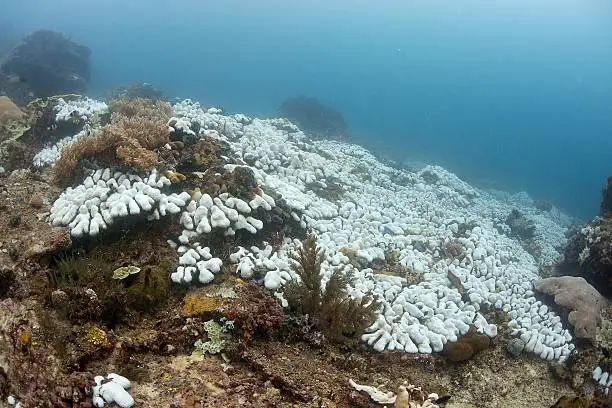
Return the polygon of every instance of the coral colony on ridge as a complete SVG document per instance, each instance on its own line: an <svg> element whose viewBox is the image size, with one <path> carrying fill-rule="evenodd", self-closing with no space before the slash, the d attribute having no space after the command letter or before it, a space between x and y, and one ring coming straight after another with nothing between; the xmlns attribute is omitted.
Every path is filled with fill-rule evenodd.
<svg viewBox="0 0 612 408"><path fill-rule="evenodd" d="M282 105L285 113L309 106L296 121L306 123L317 117L331 118L310 134L285 118L264 119L229 113L188 99L169 104L145 87L147 99L123 89L115 99L103 101L80 95L81 81L76 88L63 84L64 95L39 95L21 109L7 98L0 99L2 178L5 193L3 233L15 238L1 241L4 265L0 272L0 396L11 406L327 406L378 406L413 407L468 406L594 406L593 395L606 396L612 383L609 358L610 332L607 298L609 247L609 212L579 230L572 241L577 263L587 269L586 278L555 275L573 260L564 247L575 223L569 216L522 193L510 194L477 189L442 167L429 165L415 172L386 165L362 147L344 141L346 124L335 110L319 116L312 111L325 108L313 99L295 98ZM491 364L534 365L553 386L533 403L511 405L496 396L476 395L477 386L465 379L443 383L444 373L463 379L462 371ZM313 351L345 361L327 381L336 391L324 393L312 384L300 392L291 383L295 372L319 369L328 357L272 376L276 365ZM250 369L270 379L258 386L243 373ZM587 398L564 405L563 394L588 392ZM219 381L214 382L202 364L216 364ZM434 375L421 378L412 374L429 363ZM385 355L400 357L387 361L381 377L374 374ZM23 45L12 53L13 67L25 66L16 56ZM310 345L289 359L287 354L303 343ZM186 385L198 371L198 386ZM162 367L157 355L173 361ZM231 381L245 382L242 393ZM191 372L177 367L192 363Z"/></svg>

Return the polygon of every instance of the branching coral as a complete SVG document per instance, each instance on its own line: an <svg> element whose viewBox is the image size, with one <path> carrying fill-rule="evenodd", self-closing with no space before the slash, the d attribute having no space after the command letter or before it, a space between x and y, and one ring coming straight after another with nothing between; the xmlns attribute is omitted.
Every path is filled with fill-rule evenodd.
<svg viewBox="0 0 612 408"><path fill-rule="evenodd" d="M123 98L114 99L109 102L109 108L111 112L120 114L124 116L132 117L136 116L149 118L161 122L166 123L172 114L172 109L169 104L160 99L132 98L123 97Z"/></svg>
<svg viewBox="0 0 612 408"><path fill-rule="evenodd" d="M299 282L291 282L286 286L284 295L292 309L301 315L308 315L312 323L325 334L329 340L340 342L346 339L347 335L360 335L365 328L372 324L380 306L379 302L369 296L365 296L361 299L352 299L348 292L348 288L353 276L351 272L339 269L333 270L324 290L322 282L321 268L324 258L324 253L317 248L315 237L312 235L303 241L302 245L294 256L294 270L300 278Z"/></svg>
<svg viewBox="0 0 612 408"><path fill-rule="evenodd" d="M159 164L157 154L153 151L169 142L169 130L165 123L168 113L169 106L163 102L154 102L146 103L139 99L129 102L124 101L111 104L111 108L119 109L111 115L111 123L103 127L94 135L78 140L63 150L55 168L56 183L63 184L72 178L74 170L82 159L94 157L106 165L122 165L130 167L140 172L144 172L153 168Z"/></svg>

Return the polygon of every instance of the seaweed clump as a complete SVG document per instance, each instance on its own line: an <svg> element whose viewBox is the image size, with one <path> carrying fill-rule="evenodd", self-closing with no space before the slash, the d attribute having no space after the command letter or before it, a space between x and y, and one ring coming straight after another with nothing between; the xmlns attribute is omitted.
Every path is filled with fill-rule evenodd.
<svg viewBox="0 0 612 408"><path fill-rule="evenodd" d="M359 299L355 299L350 296L348 290L349 284L353 278L353 274L347 270L335 269L323 289L321 266L324 259L324 251L317 248L315 236L311 235L303 241L301 246L293 256L294 264L294 270L301 279L292 281L286 286L284 295L291 309L300 315L307 316L309 323L322 332L329 341L336 342L343 342L352 337L359 337L365 328L373 324L381 304L369 294Z"/></svg>
<svg viewBox="0 0 612 408"><path fill-rule="evenodd" d="M74 324L83 324L90 321L104 320L106 324L113 326L124 312L127 307L127 298L124 287L118 284L112 278L112 268L105 260L98 256L78 257L73 254L61 254L56 260L56 264L54 272L49 276L53 290L50 295L51 303L58 312Z"/></svg>

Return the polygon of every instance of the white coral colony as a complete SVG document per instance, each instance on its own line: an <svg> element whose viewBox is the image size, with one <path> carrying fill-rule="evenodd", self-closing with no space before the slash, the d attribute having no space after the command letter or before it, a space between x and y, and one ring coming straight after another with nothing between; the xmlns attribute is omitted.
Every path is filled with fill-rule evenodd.
<svg viewBox="0 0 612 408"><path fill-rule="evenodd" d="M281 207L288 220L314 233L327 256L320 269L324 283L336 268L346 268L354 277L349 294L358 299L371 292L382 302L376 322L364 332L362 340L376 350L400 350L410 353L428 353L440 351L447 342L454 342L472 326L488 336L495 336L498 328L487 321L482 311L486 307L507 312L511 334L527 343L525 349L544 359L564 361L574 348L571 335L554 312L535 298L532 283L537 278L540 266L553 264L562 257L558 251L573 220L558 211L540 212L525 192L501 197L473 187L439 166L428 166L418 171L393 168L382 163L362 147L338 141L312 141L288 120L247 118L243 115L226 116L216 109L205 110L197 103L187 100L174 105L173 126L189 129L192 122L198 122L202 134L222 140L229 145L235 163L249 163L259 188L248 200L225 193L217 196L201 193L167 193L170 180L154 171L146 177L113 172L109 169L95 171L79 186L65 190L52 206L50 220L55 225L68 227L73 237L93 236L110 227L117 218L139 216L153 221L169 214L176 214L182 230L179 236L168 242L177 250L179 261L170 278L177 284L204 284L212 282L223 266L220 258L201 242L206 234L234 235L238 231L256 234L265 228L265 213ZM237 247L228 259L234 272L244 279L257 278L281 300L284 284L297 278L292 269L291 254L300 243L287 237L273 249L271 244L264 242L252 247ZM542 249L536 260L509 233L503 219L515 208L535 224L534 242ZM391 252L397 263L422 278L411 284L403 277L378 274L367 266L385 259ZM233 171L237 164L225 164L225 171ZM459 256L453 256L443 248L452 248Z"/></svg>

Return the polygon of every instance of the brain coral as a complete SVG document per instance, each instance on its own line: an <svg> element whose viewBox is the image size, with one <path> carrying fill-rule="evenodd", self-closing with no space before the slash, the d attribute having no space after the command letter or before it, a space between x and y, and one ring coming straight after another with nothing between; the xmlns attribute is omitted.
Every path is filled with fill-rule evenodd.
<svg viewBox="0 0 612 408"><path fill-rule="evenodd" d="M601 310L607 303L607 299L604 297L582 277L563 276L548 278L534 281L534 286L537 291L554 297L555 304L569 311L568 320L570 324L574 327L574 334L577 339L593 342L595 341L597 326L600 321L600 316Z"/></svg>

